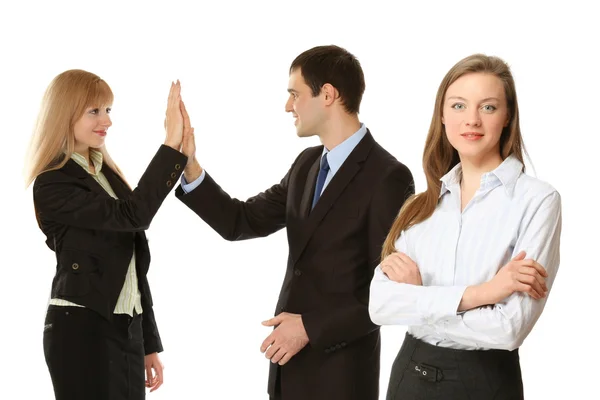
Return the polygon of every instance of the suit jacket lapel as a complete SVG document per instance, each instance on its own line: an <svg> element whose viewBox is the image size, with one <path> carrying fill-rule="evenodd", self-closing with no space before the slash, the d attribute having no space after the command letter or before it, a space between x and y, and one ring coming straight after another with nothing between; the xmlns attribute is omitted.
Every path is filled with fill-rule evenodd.
<svg viewBox="0 0 600 400"><path fill-rule="evenodd" d="M107 165L103 163L102 171L118 199L123 199L131 193L130 189L120 177Z"/></svg>
<svg viewBox="0 0 600 400"><path fill-rule="evenodd" d="M98 194L110 197L110 196L106 191L92 176L73 160L70 158L62 169L64 172L79 179L91 189ZM131 192L131 190L120 177L105 164L102 166L102 172L106 178L117 197L120 199L127 197ZM138 249L140 250L140 254L148 253L148 245L146 241L146 237L144 231L134 232L133 237L138 239L139 241ZM140 265L146 265L146 263L138 263ZM141 272L145 274L145 270Z"/></svg>
<svg viewBox="0 0 600 400"><path fill-rule="evenodd" d="M121 179L119 175L115 172L107 165L103 163L102 171L107 180L118 199L126 199L132 192L128 185ZM140 277L146 274L147 270L140 270L140 266L147 268L149 263L142 260L150 252L144 231L135 231L133 234L137 257L136 258L136 265L138 277Z"/></svg>
<svg viewBox="0 0 600 400"><path fill-rule="evenodd" d="M306 225L299 239L299 242L294 248L293 260L298 260L305 248L311 236L339 197L361 168L375 142L368 130L366 135L357 145L353 150L324 190L314 209L310 210L312 203L321 156L319 156L309 172L306 182L301 204L301 212L305 211L310 212L304 222Z"/></svg>
<svg viewBox="0 0 600 400"><path fill-rule="evenodd" d="M108 196L108 194L101 186L92 176L73 160L69 159L62 169L66 173L74 177L78 178L91 189L95 192L99 194L104 194Z"/></svg>
<svg viewBox="0 0 600 400"><path fill-rule="evenodd" d="M314 194L318 173L320 168L320 164L322 153L319 153L319 155L314 162L309 171L306 179L302 197L300 205L300 214L302 219L305 220L308 218L311 211L312 202Z"/></svg>

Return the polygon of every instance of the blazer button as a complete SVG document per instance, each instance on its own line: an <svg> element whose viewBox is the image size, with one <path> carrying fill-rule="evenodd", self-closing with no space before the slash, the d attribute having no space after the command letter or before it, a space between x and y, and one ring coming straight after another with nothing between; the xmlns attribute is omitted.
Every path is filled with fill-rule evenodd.
<svg viewBox="0 0 600 400"><path fill-rule="evenodd" d="M172 173L171 174L171 178L176 178L176 176L177 176L175 172L174 172Z"/></svg>
<svg viewBox="0 0 600 400"><path fill-rule="evenodd" d="M167 187L171 187L172 183L171 181L167 181L166 183Z"/></svg>
<svg viewBox="0 0 600 400"><path fill-rule="evenodd" d="M175 167L176 170L180 170L181 169L181 165L180 164L176 164Z"/></svg>
<svg viewBox="0 0 600 400"><path fill-rule="evenodd" d="M302 271L298 269L296 269L295 268L294 273L296 276L300 276L302 275Z"/></svg>
<svg viewBox="0 0 600 400"><path fill-rule="evenodd" d="M72 265L72 269L74 270L78 270L79 268L79 267L78 263L73 263Z"/></svg>

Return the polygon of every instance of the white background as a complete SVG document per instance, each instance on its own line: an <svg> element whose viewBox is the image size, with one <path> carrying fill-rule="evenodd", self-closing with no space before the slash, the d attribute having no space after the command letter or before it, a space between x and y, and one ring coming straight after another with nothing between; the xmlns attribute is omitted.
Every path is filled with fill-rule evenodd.
<svg viewBox="0 0 600 400"><path fill-rule="evenodd" d="M195 127L199 161L231 195L245 199L279 181L302 148L318 144L318 139L297 139L291 115L284 113L289 64L300 52L317 45L336 44L347 48L361 60L367 84L360 115L378 141L413 171L418 192L426 188L420 160L438 86L446 71L461 58L478 51L503 57L513 68L520 104L522 133L538 177L553 184L563 196L562 264L545 310L520 352L527 399L569 398L586 399L596 396L599 359L597 321L599 218L597 191L598 125L598 15L590 5L577 1L557 3L507 2L412 2L392 7L382 2L240 1L199 2L101 1L2 2L0 12L0 119L4 141L0 167L2 172L0 277L1 399L53 399L52 388L42 353L42 328L55 262L34 219L31 188L25 189L21 173L26 148L45 88L58 73L75 67L98 73L114 90L113 123L107 138L108 149L134 186L164 138L162 126L170 81L181 79L183 96ZM158 323L164 344L165 385L149 399L266 399L268 363L258 348L270 331L259 323L272 315L286 266L287 244L284 230L265 239L230 244L219 237L171 194L148 229L152 254L150 277ZM383 327L381 400L385 394L391 365L404 335L405 327Z"/></svg>

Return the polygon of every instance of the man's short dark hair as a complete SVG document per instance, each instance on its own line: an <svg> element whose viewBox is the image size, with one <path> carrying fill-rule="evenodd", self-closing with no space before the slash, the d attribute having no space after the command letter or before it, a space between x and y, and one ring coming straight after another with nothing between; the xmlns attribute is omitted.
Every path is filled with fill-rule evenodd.
<svg viewBox="0 0 600 400"><path fill-rule="evenodd" d="M365 88L365 82L362 68L357 58L352 54L343 48L334 45L318 46L310 49L297 56L290 66L290 74L299 68L306 84L311 88L313 97L318 96L321 92L322 86L328 83L335 87L338 91L343 105L346 111L351 114L355 114L359 112L360 105Z"/></svg>

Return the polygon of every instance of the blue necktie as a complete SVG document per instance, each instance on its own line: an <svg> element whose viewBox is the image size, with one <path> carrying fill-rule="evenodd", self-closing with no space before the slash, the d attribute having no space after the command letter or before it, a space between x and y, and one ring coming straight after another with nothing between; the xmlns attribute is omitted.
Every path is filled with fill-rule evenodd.
<svg viewBox="0 0 600 400"><path fill-rule="evenodd" d="M327 159L327 152L322 158L321 163L321 167L318 174L316 190L315 191L312 204L312 209L320 198L327 175L330 168Z"/></svg>

